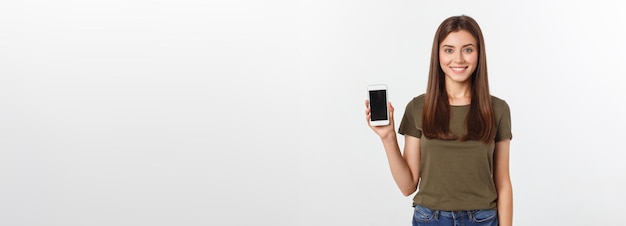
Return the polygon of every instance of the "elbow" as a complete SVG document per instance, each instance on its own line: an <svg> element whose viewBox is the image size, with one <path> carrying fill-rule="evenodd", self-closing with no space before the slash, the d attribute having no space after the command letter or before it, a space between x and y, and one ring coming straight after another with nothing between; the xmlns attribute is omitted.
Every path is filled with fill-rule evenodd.
<svg viewBox="0 0 626 226"><path fill-rule="evenodd" d="M512 193L512 186L509 182L508 184L504 184L498 185L496 187L496 191L499 193Z"/></svg>
<svg viewBox="0 0 626 226"><path fill-rule="evenodd" d="M402 194L406 197L407 197L413 194L416 190L416 189L414 186L413 188L409 188L401 189Z"/></svg>

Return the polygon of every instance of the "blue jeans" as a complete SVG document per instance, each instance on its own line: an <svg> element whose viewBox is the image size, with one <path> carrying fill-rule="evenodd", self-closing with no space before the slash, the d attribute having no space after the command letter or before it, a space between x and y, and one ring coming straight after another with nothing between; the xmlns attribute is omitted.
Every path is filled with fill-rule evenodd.
<svg viewBox="0 0 626 226"><path fill-rule="evenodd" d="M432 210L422 206L416 205L415 208L412 224L414 226L498 226L497 210L481 210L459 211L446 211Z"/></svg>

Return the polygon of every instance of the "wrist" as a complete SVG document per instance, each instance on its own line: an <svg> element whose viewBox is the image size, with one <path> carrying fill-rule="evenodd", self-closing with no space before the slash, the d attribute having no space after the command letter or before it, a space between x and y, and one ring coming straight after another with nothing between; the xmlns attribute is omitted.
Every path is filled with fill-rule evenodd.
<svg viewBox="0 0 626 226"><path fill-rule="evenodd" d="M390 141L395 141L396 139L396 135L395 131L392 130L392 131L382 136L380 136L381 141L385 142Z"/></svg>

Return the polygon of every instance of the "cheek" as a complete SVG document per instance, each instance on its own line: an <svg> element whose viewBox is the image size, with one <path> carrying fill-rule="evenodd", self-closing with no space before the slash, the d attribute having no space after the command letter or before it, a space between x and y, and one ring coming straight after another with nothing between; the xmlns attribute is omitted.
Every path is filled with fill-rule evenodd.
<svg viewBox="0 0 626 226"><path fill-rule="evenodd" d="M468 57L467 61L471 63L472 64L477 64L478 60L478 54L472 54Z"/></svg>
<svg viewBox="0 0 626 226"><path fill-rule="evenodd" d="M449 58L442 54L441 55L440 53L439 58L440 65L447 65L449 64L451 60Z"/></svg>

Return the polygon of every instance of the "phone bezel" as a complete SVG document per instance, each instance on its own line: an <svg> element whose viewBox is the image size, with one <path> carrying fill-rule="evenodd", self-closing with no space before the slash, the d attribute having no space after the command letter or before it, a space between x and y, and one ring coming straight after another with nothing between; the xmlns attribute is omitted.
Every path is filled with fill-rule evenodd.
<svg viewBox="0 0 626 226"><path fill-rule="evenodd" d="M384 90L386 95L385 105L386 113L386 118L388 119L382 120L377 120L373 121L370 116L369 122L371 126L382 126L389 125L389 117L390 119L388 106L389 98L388 86L385 84L371 84L373 85L368 85L367 90L367 95L368 99L370 102L370 111L371 109L371 102L369 92L372 91Z"/></svg>

